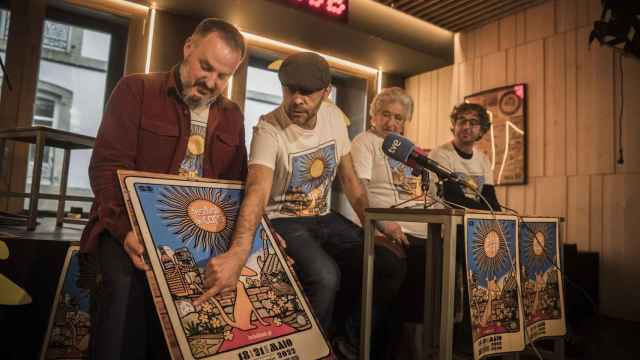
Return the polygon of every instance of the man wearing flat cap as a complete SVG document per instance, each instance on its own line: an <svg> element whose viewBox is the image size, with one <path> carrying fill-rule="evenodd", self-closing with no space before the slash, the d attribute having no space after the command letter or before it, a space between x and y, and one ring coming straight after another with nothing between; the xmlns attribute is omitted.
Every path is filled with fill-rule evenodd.
<svg viewBox="0 0 640 360"><path fill-rule="evenodd" d="M226 258L216 257L209 264L205 277L210 288L203 298L225 291L234 289L238 275L248 255L254 233L261 217L266 212L276 230L286 241L288 254L293 260L304 289L321 324L327 331L330 327L336 294L339 288L355 289L358 296L361 286L362 230L340 215L330 211L329 196L332 183L337 174L348 200L362 222L368 202L366 192L356 176L350 151L350 143L343 113L327 99L331 88L331 76L329 66L325 59L315 53L303 52L291 55L284 60L278 72L283 91L283 100L280 106L272 112L262 116L254 131L251 147L245 194L233 238L236 249L241 243L246 251ZM374 304L390 300L396 293L404 277L404 262L386 248L376 248L376 285L374 289ZM352 301L352 305L359 305L359 301ZM356 327L360 324L354 315Z"/></svg>

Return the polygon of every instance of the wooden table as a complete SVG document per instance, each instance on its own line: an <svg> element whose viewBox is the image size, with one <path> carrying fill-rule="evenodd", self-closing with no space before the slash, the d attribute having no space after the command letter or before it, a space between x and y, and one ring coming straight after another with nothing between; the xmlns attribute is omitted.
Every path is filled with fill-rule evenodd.
<svg viewBox="0 0 640 360"><path fill-rule="evenodd" d="M370 359L371 334L372 326L371 322L373 290L374 246L375 221L398 221L426 223L428 237L425 244L425 279L423 348L426 359L453 359L454 293L455 289L456 249L458 225L464 225L464 214L490 214L486 211L451 209L410 209L388 208L367 208L365 212L363 258L363 270L360 341L360 359L366 360ZM554 348L552 352L542 352L549 358L564 360L564 343L562 338L553 338ZM564 238L564 228L560 225L558 242ZM519 353L504 356L519 359ZM558 218L562 224L564 219Z"/></svg>
<svg viewBox="0 0 640 360"><path fill-rule="evenodd" d="M8 191L0 192L0 196L30 198L28 213L27 230L35 230L39 198L58 200L57 216L56 225L61 226L63 222L75 222L64 218L65 200L93 202L93 197L77 196L67 196L67 187L70 156L71 150L86 149L92 149L95 143L95 138L88 136L42 126L28 127L0 130L0 170L4 156L5 144L7 140L25 143L36 144L31 189L29 193ZM46 194L40 193L40 184L42 171L44 146L64 149L63 163L59 194Z"/></svg>

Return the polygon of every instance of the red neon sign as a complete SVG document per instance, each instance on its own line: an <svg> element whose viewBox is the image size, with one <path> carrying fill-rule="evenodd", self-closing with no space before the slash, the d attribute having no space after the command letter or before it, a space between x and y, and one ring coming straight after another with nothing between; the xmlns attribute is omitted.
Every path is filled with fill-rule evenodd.
<svg viewBox="0 0 640 360"><path fill-rule="evenodd" d="M349 0L273 0L282 3L286 3L294 7L328 18L347 22L349 5L348 4Z"/></svg>

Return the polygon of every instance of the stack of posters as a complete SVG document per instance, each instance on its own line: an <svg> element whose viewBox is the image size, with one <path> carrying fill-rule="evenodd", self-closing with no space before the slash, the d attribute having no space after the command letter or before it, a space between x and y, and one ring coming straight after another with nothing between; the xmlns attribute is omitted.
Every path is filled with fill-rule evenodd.
<svg viewBox="0 0 640 360"><path fill-rule="evenodd" d="M475 359L499 353L522 351L526 344L544 337L561 336L566 333L563 291L560 270L560 263L558 237L558 220L551 218L520 218L508 215L468 214L465 218L465 248L467 280L473 344Z"/></svg>

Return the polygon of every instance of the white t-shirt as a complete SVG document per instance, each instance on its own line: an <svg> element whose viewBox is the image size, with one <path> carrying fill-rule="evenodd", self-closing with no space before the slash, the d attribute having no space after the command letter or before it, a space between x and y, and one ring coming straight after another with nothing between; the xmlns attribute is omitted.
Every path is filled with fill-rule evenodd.
<svg viewBox="0 0 640 360"><path fill-rule="evenodd" d="M185 157L180 165L179 172L180 175L192 177L197 176L203 176L203 161L206 144L205 143L207 128L209 113L209 105L205 105L190 111L191 119L191 133L188 142Z"/></svg>
<svg viewBox="0 0 640 360"><path fill-rule="evenodd" d="M475 149L470 159L465 159L459 155L451 142L448 142L437 147L429 153L429 157L450 170L463 179L476 185L479 193L481 193L484 185L494 185L493 172L491 168L491 163L485 154L479 150ZM478 200L476 194L464 186L463 190L466 196L471 199ZM432 174L432 179L437 179L436 175Z"/></svg>
<svg viewBox="0 0 640 360"><path fill-rule="evenodd" d="M281 106L272 112L261 117L254 130L249 160L249 165L258 164L266 166L274 170L273 183L266 213L269 218L319 216L329 213L329 196L332 183L336 175L341 158L350 153L350 143L345 121L346 115L335 105L329 102L323 102L318 112L316 126L311 130L305 129L295 124L290 120Z"/></svg>
<svg viewBox="0 0 640 360"><path fill-rule="evenodd" d="M387 208L415 197L421 194L421 184L420 177L412 175L412 169L397 161L386 156L382 150L382 146L384 139L371 132L367 131L357 136L353 141L351 151L357 176L361 179L368 180L367 186L369 202L372 207ZM404 232L422 238L426 238L426 223L398 222ZM421 200L406 203L403 207L410 207L423 204Z"/></svg>

